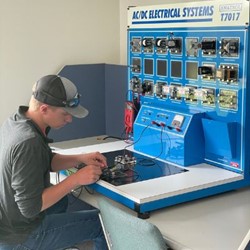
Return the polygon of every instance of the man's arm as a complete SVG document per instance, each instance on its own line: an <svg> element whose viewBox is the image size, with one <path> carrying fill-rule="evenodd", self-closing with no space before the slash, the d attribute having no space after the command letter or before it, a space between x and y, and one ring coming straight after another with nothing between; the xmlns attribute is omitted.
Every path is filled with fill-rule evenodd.
<svg viewBox="0 0 250 250"><path fill-rule="evenodd" d="M69 176L61 182L53 186L47 188L43 190L42 197L42 206L41 211L46 209L53 205L66 195L71 191L79 186L84 185L88 185L93 183L97 181L102 173L102 168L106 167L107 163L106 164L106 159L101 153L97 152L92 152L94 153L71 155L67 155L55 154L52 160L51 164L52 170L56 172L61 170L70 168L78 165L82 163L86 163L86 166L75 173Z"/></svg>
<svg viewBox="0 0 250 250"><path fill-rule="evenodd" d="M72 191L74 189L82 185L88 185L98 181L102 172L101 167L96 165L89 165L79 170L75 173L69 176L61 182L53 186L49 187L45 189L44 190L42 194L42 206L41 211L42 211L48 208L53 205L66 195ZM70 156L69 159L71 158Z"/></svg>
<svg viewBox="0 0 250 250"><path fill-rule="evenodd" d="M106 167L107 165L106 159L101 153L97 152L92 152L94 153L81 154L71 155L67 155L55 154L52 160L52 162L51 164L52 170L56 172L61 170L66 169L77 166L78 165L84 163L87 165L95 165L101 167Z"/></svg>

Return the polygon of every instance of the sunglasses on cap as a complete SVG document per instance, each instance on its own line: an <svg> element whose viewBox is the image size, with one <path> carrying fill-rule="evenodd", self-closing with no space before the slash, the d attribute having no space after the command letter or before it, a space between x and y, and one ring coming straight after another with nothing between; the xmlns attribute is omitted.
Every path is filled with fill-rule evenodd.
<svg viewBox="0 0 250 250"><path fill-rule="evenodd" d="M58 99L47 92L46 91L42 91L36 92L36 90L33 94L35 98L36 99L41 100L41 98L39 97L43 96L43 100L46 95L46 100L42 101L43 102L50 105L54 106L63 107L67 107L72 108L77 107L80 103L80 94L76 93L75 97L70 100L63 101Z"/></svg>
<svg viewBox="0 0 250 250"><path fill-rule="evenodd" d="M61 102L66 106L64 107L68 107L72 108L77 107L80 103L80 97L81 95L77 93L75 97L73 99L66 101Z"/></svg>

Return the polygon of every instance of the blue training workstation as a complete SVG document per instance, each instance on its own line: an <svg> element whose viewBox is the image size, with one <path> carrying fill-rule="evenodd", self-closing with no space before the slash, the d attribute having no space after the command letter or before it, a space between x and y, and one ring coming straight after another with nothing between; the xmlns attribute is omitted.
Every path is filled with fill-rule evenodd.
<svg viewBox="0 0 250 250"><path fill-rule="evenodd" d="M128 59L127 76L127 82L125 121L127 139L131 140L131 146L124 142L117 142L117 148L111 152L105 152L108 159L110 168L96 184L91 185L92 189L136 211L140 217L147 217L151 211L172 205L228 191L250 185L250 156L249 151L250 135L249 128L250 118L249 105L250 85L249 6L249 1L243 0L238 0L231 3L220 0L213 1L134 7L128 9L127 53Z"/></svg>

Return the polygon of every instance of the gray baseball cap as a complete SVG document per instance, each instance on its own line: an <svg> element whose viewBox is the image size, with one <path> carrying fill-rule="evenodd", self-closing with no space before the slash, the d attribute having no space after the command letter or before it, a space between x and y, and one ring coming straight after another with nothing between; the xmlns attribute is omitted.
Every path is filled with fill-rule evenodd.
<svg viewBox="0 0 250 250"><path fill-rule="evenodd" d="M67 112L73 116L79 118L84 118L89 114L88 110L80 105L80 95L77 90L76 86L68 79L64 77L57 75L46 75L38 80L35 85L35 90L34 88L33 94L34 98L39 101L46 104L57 107L61 107Z"/></svg>

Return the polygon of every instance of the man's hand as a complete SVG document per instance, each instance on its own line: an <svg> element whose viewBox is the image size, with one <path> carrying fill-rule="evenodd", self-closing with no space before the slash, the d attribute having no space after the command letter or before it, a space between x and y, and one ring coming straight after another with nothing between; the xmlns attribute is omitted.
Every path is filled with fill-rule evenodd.
<svg viewBox="0 0 250 250"><path fill-rule="evenodd" d="M75 177L78 184L79 185L88 185L94 183L99 180L100 176L102 173L102 169L100 166L94 165L88 165L80 169L74 174L74 179Z"/></svg>
<svg viewBox="0 0 250 250"><path fill-rule="evenodd" d="M53 186L46 188L43 193L42 197L43 203L41 211L46 209L55 203L72 190L82 185L88 185L94 183L99 180L102 173L103 168L107 167L107 162L105 157L99 152L95 152L91 153L72 155L63 155L57 154L53 157L52 162L52 170L57 171L69 168L78 165L82 163L86 164L86 166L80 169L75 173L69 176L61 182Z"/></svg>
<svg viewBox="0 0 250 250"><path fill-rule="evenodd" d="M99 152L92 152L94 153L90 153L82 154L81 161L87 165L93 165L98 166L102 168L108 167L107 166L107 162L105 157Z"/></svg>
<svg viewBox="0 0 250 250"><path fill-rule="evenodd" d="M55 154L52 160L51 167L52 165L52 170L56 172L61 170L68 169L74 167L83 163L88 166L88 165L92 165L100 167L98 168L103 168L107 167L107 162L105 157L99 152L95 152L91 153L86 153L71 155L69 155Z"/></svg>

